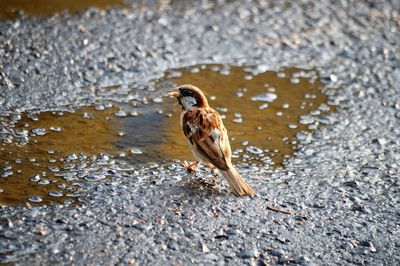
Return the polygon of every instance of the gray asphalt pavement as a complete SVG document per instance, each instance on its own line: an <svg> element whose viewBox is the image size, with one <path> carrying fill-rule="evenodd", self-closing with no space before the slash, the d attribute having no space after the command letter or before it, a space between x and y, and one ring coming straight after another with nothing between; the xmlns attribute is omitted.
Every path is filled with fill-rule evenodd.
<svg viewBox="0 0 400 266"><path fill-rule="evenodd" d="M317 69L326 84L325 93L331 95L331 103L338 106L336 111L321 119L323 126L308 137L283 169L266 169L242 164L238 169L258 191L256 198L235 198L225 185L222 190L200 186L195 177L189 177L179 164L172 162L141 166L119 161L102 165L112 178L91 186L83 186L81 206L0 207L0 262L21 265L52 265L56 264L97 265L127 264L146 265L214 264L289 265L398 265L400 261L400 43L400 1L290 1L279 3L240 1L225 4L202 3L182 8L113 9L105 12L94 9L74 15L63 14L43 19L24 17L0 23L0 110L3 115L16 110L46 110L68 105L74 106L103 101L100 89L110 85L128 85L132 95L161 95L164 91L154 89L154 80L161 77L166 69L204 63L219 63L261 65L269 69L291 66ZM13 129L4 129L6 136ZM290 212L279 212L270 207Z"/></svg>

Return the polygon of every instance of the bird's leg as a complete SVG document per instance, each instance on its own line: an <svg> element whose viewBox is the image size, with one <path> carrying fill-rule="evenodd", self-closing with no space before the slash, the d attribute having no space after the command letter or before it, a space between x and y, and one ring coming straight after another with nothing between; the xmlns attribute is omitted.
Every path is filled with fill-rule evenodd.
<svg viewBox="0 0 400 266"><path fill-rule="evenodd" d="M211 164L209 164L209 166L211 169L213 177L212 178L211 183L213 186L218 185L220 184L221 180L222 179L218 176L217 172L218 174L218 168Z"/></svg>
<svg viewBox="0 0 400 266"><path fill-rule="evenodd" d="M184 161L183 165L186 169L189 174L193 174L198 173L198 170L197 170L193 168L199 164L198 160L191 163L186 163L188 162Z"/></svg>

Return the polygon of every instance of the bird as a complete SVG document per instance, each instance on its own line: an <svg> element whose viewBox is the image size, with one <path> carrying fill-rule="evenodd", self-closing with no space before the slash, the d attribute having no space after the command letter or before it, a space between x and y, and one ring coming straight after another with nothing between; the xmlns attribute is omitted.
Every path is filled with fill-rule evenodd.
<svg viewBox="0 0 400 266"><path fill-rule="evenodd" d="M194 171L194 167L200 163L207 165L214 170L218 169L228 182L237 196L248 196L253 197L256 191L242 178L233 165L231 161L231 149L227 132L222 120L218 112L209 106L207 99L202 91L198 88L189 84L185 84L171 89L168 94L177 98L178 102L182 108L180 119L180 124L190 149L197 161L185 165L190 173Z"/></svg>

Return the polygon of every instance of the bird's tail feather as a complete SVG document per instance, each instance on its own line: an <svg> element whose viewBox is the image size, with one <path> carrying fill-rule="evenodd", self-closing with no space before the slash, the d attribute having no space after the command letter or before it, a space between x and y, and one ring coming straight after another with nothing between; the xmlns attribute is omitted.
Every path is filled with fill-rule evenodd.
<svg viewBox="0 0 400 266"><path fill-rule="evenodd" d="M232 165L231 164L227 170L220 170L222 175L224 176L234 191L237 196L243 196L247 195L251 197L255 196L255 190L248 184L246 182L240 175Z"/></svg>

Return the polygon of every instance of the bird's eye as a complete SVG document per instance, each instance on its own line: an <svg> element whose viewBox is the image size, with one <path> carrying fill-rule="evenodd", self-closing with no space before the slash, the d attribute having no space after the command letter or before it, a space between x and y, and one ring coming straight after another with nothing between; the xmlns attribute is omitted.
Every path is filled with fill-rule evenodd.
<svg viewBox="0 0 400 266"><path fill-rule="evenodd" d="M180 89L181 95L184 97L189 96L193 95L192 94L191 90L189 88L183 87L181 88Z"/></svg>

